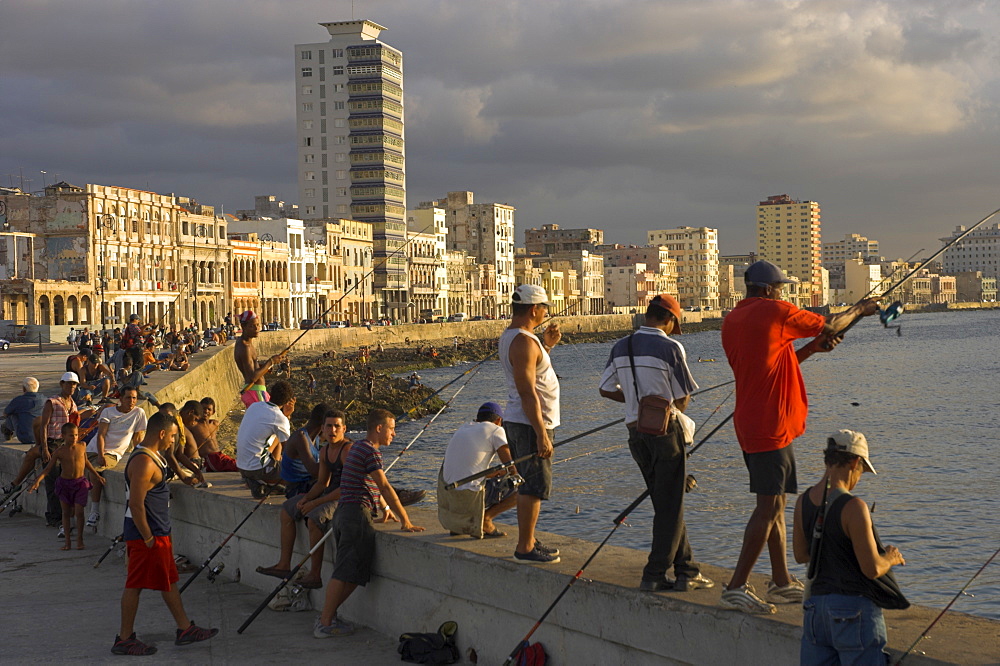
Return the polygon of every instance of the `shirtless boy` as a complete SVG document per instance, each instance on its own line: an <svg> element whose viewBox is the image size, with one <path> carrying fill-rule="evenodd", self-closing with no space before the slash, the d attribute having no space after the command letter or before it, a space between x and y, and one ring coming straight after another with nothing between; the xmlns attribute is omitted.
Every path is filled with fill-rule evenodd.
<svg viewBox="0 0 1000 666"><path fill-rule="evenodd" d="M61 503L63 531L65 535L65 543L61 550L71 550L71 513L76 517L77 544L76 548L80 550L84 549L83 535L84 529L84 512L91 484L84 472L89 471L99 484L104 485L104 479L100 476L87 458L85 445L78 440L78 426L72 423L65 423L61 429L63 443L53 451L48 464L31 485L29 492L35 492L46 475L51 472L57 464L61 465L61 473L55 484L55 493Z"/></svg>
<svg viewBox="0 0 1000 666"><path fill-rule="evenodd" d="M258 361L254 340L259 334L259 320L253 311L247 310L238 316L241 323L241 335L236 341L234 351L234 358L247 388L242 395L242 400L246 407L255 402L266 402L269 398L266 388L265 376L268 371L281 360L281 355L275 355L263 363Z"/></svg>
<svg viewBox="0 0 1000 666"><path fill-rule="evenodd" d="M200 402L204 410L201 419L189 426L189 430L194 438L199 455L205 464L205 470L209 472L231 472L238 471L235 459L223 453L216 437L219 426L219 422L214 418L216 405L214 400L210 397L205 397Z"/></svg>

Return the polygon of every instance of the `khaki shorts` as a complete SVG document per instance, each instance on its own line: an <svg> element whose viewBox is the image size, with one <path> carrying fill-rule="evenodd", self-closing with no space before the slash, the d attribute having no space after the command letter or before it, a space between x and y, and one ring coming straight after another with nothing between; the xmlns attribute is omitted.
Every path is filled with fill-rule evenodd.
<svg viewBox="0 0 1000 666"><path fill-rule="evenodd" d="M101 472L107 469L114 468L118 463L120 459L111 454L105 453L102 457L100 454L88 452L87 454L87 458L98 472Z"/></svg>

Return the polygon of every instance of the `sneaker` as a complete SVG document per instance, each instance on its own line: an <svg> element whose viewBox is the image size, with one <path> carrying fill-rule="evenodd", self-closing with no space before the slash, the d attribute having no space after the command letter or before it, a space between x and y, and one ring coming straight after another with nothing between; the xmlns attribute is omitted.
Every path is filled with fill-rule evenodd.
<svg viewBox="0 0 1000 666"><path fill-rule="evenodd" d="M57 539L61 539L65 537L65 527L61 525L60 524L59 529L57 535Z"/></svg>
<svg viewBox="0 0 1000 666"><path fill-rule="evenodd" d="M547 564L560 562L559 555L551 555L539 550L537 547L528 553L522 554L515 551L514 556L515 562L529 564Z"/></svg>
<svg viewBox="0 0 1000 666"><path fill-rule="evenodd" d="M96 534L98 530L97 525L100 519L100 514L95 512L88 517L86 524L86 528L93 531Z"/></svg>
<svg viewBox="0 0 1000 666"><path fill-rule="evenodd" d="M649 592L657 592L665 590L673 590L676 582L664 576L657 580L642 580L639 587L640 591Z"/></svg>
<svg viewBox="0 0 1000 666"><path fill-rule="evenodd" d="M118 655L135 656L148 656L156 653L157 647L146 644L136 638L134 631L129 638L123 640L116 635L115 641L111 650L112 654Z"/></svg>
<svg viewBox="0 0 1000 666"><path fill-rule="evenodd" d="M335 617L330 625L322 625L320 617L317 617L313 629L313 637L319 639L350 635L354 633L355 627L351 624L345 621Z"/></svg>
<svg viewBox="0 0 1000 666"><path fill-rule="evenodd" d="M765 597L768 602L774 604L785 604L802 603L804 594L804 584L792 576L789 583L784 586L778 586L772 581L768 581L767 592Z"/></svg>
<svg viewBox="0 0 1000 666"><path fill-rule="evenodd" d="M536 539L534 545L535 550L539 551L547 555L559 557L560 553L558 548L544 546L541 542Z"/></svg>
<svg viewBox="0 0 1000 666"><path fill-rule="evenodd" d="M681 576L677 578L674 587L675 591L685 592L697 589L709 589L715 586L715 582L699 573L694 576Z"/></svg>
<svg viewBox="0 0 1000 666"><path fill-rule="evenodd" d="M219 633L217 628L208 629L199 627L192 621L189 627L183 630L177 628L176 632L175 645L185 645L210 639Z"/></svg>
<svg viewBox="0 0 1000 666"><path fill-rule="evenodd" d="M720 606L727 609L738 610L748 614L775 614L777 610L775 606L763 600L756 595L754 589L751 584L747 583L742 586L735 589L723 591L720 601Z"/></svg>
<svg viewBox="0 0 1000 666"><path fill-rule="evenodd" d="M0 494L7 496L11 495L21 486L18 484L10 483L0 488Z"/></svg>

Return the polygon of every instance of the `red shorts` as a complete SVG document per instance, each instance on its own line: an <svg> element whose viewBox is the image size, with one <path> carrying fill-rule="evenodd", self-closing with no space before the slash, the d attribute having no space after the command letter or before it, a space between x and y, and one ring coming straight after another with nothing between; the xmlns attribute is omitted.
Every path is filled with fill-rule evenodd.
<svg viewBox="0 0 1000 666"><path fill-rule="evenodd" d="M212 472L234 472L239 471L235 459L220 452L206 454L204 457L207 471Z"/></svg>
<svg viewBox="0 0 1000 666"><path fill-rule="evenodd" d="M153 548L148 548L141 539L126 541L128 558L128 570L125 589L148 589L162 591L168 591L173 583L180 579L174 559L171 540L170 536L156 536Z"/></svg>

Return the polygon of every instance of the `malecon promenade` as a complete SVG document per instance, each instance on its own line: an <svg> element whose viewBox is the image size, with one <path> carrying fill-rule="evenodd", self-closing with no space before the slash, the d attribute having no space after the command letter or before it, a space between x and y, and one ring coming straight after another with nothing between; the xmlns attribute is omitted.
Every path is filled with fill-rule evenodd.
<svg viewBox="0 0 1000 666"><path fill-rule="evenodd" d="M337 656L339 663L394 664L396 637L404 631L433 631L447 619L459 623L458 642L466 664L473 649L480 664L500 664L597 545L552 533L541 537L562 550L562 563L544 569L513 564L509 544L451 537L439 526L432 501L412 506L411 519L428 530L420 534L403 534L392 525L380 526L375 579L345 606L345 617L371 628L344 639L317 641L310 636L314 612L278 613L267 610L240 636L235 631L277 581L254 573L256 565L276 559L278 499L272 501L253 516L214 561L226 568L213 584L203 574L184 595L189 614L201 624L221 627L220 635L207 643L180 648L172 646L173 624L158 598L144 594L136 627L141 637L158 642L153 662L242 663ZM645 561L645 551L607 546L533 637L544 644L553 664L797 664L802 609L789 605L770 617L753 617L716 608L719 588L685 593L642 594L635 587L634 574ZM118 624L118 601L124 576L122 560L112 554L97 571L92 565L120 530L124 486L120 470L108 473L107 501L99 535L87 535L87 551L60 553L54 532L38 518L44 496L26 497L24 514L0 517L0 588L9 610L4 663L32 663L76 659L97 663L114 661L109 649ZM172 485L175 550L200 564L254 505L236 474L214 474L212 490ZM983 664L1000 662L1000 622L950 612L915 652L905 664ZM239 385L229 346L198 354L189 372L153 374L148 388L159 400L176 402L209 394L222 406L234 402ZM300 348L345 348L398 338L446 340L452 336L495 337L504 322L473 322L450 325L394 327L392 334L360 328L308 332ZM3 402L15 395L21 377L29 371L40 379L43 393L52 394L68 350L54 346L41 353L13 348L0 367L7 389ZM891 648L898 656L940 611L916 606L906 611L886 613ZM0 473L5 481L16 471L24 445L0 446ZM274 353L291 341L297 330L261 336L262 353ZM623 325L602 316L579 319L585 331ZM716 581L726 581L729 572L709 566L705 573ZM322 604L322 589L312 593L314 608ZM305 535L301 533L296 552L306 553ZM576 328L577 319L563 318L562 326ZM752 583L763 587L765 578L758 574Z"/></svg>

